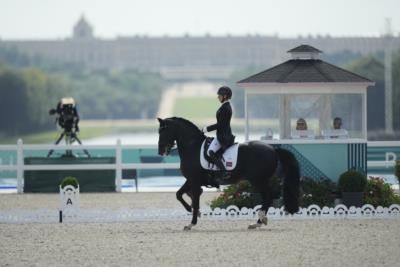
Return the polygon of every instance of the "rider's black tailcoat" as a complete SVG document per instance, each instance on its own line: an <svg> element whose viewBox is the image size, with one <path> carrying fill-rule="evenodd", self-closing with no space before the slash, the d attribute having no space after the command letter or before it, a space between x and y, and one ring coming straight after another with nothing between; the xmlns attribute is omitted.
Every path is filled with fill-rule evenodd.
<svg viewBox="0 0 400 267"><path fill-rule="evenodd" d="M216 137L217 135L218 140L223 148L225 149L234 143L234 137L231 130L230 123L232 115L232 109L229 101L223 103L217 111L216 114L217 123L209 126L207 127L207 131L210 131L217 130Z"/></svg>

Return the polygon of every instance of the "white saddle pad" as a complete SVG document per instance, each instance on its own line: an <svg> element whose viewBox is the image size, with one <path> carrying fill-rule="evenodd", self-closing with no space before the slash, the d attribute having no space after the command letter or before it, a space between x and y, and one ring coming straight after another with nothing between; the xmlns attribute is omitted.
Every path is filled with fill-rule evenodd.
<svg viewBox="0 0 400 267"><path fill-rule="evenodd" d="M232 170L236 167L237 161L238 150L239 144L235 144L231 146L224 152L222 161L225 166L226 170ZM200 159L201 165L204 169L211 170L218 170L218 167L214 165L216 164L210 163L204 158L204 149L205 141L204 141L201 147L200 154Z"/></svg>

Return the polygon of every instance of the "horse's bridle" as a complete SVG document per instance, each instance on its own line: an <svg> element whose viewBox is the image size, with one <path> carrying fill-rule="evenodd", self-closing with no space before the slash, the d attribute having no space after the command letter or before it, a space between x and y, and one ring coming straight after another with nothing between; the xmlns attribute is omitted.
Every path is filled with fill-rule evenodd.
<svg viewBox="0 0 400 267"><path fill-rule="evenodd" d="M168 142L165 147L165 154L168 155L169 155L171 151L177 149L175 140L171 142ZM161 130L166 129L167 129L167 127L165 124L164 126L160 126L159 132L160 131L161 133Z"/></svg>

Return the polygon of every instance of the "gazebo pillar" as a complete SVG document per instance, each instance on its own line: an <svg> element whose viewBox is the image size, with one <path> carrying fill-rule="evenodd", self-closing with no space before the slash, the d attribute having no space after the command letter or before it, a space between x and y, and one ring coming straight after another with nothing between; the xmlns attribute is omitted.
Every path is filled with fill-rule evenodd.
<svg viewBox="0 0 400 267"><path fill-rule="evenodd" d="M324 94L322 96L321 94L321 99L319 102L321 106L320 107L319 125L320 129L330 129L328 128L332 127L332 110L330 98L330 95Z"/></svg>
<svg viewBox="0 0 400 267"><path fill-rule="evenodd" d="M291 118L290 113L290 100L289 95L285 94L281 94L283 95L280 95L280 129L280 139L285 139L290 137L290 122Z"/></svg>
<svg viewBox="0 0 400 267"><path fill-rule="evenodd" d="M244 93L244 106L245 124L245 141L248 141L249 139L249 122L248 105L248 93L246 90Z"/></svg>

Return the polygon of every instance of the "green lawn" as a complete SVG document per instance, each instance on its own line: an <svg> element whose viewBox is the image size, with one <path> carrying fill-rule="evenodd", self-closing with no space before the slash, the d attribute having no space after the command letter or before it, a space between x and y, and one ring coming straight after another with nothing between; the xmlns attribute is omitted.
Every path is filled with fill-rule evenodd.
<svg viewBox="0 0 400 267"><path fill-rule="evenodd" d="M94 120L89 122L81 121L80 126L79 138L84 142L83 140L114 133L130 133L151 131L149 132L157 131L158 123L156 119L139 120L125 122L115 121L98 121ZM215 114L220 105L216 97L178 97L176 100L173 115L181 117L198 122L204 120L215 120ZM52 143L56 141L60 134L60 131L53 130L40 133L18 136L0 136L0 144L16 144L18 139L21 138L25 144L35 144Z"/></svg>
<svg viewBox="0 0 400 267"><path fill-rule="evenodd" d="M153 119L121 122L117 120L115 121L102 121L102 120L86 122L87 121L81 121L80 126L80 130L78 137L84 142L85 139L89 139L101 136L108 135L125 133L150 132L156 132L158 128L158 122L155 118ZM30 134L14 136L0 136L0 144L16 144L18 139L21 138L25 144L33 144L54 143L61 134L61 130L53 130L51 131L46 131L39 133Z"/></svg>
<svg viewBox="0 0 400 267"><path fill-rule="evenodd" d="M216 97L196 97L198 98L190 97L178 97L176 100L173 113L176 116L182 117L188 119L209 119L215 118L215 114L220 105Z"/></svg>

